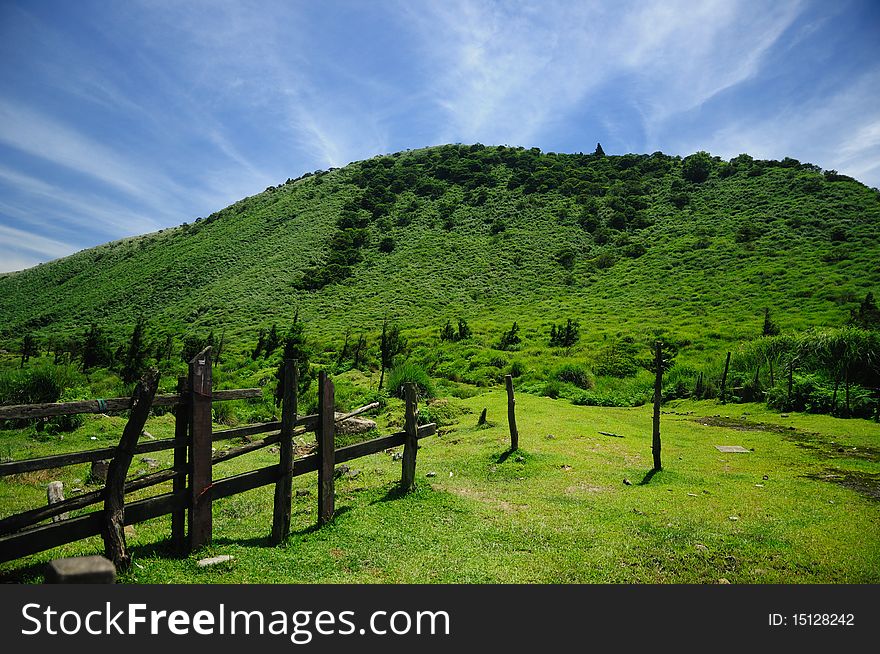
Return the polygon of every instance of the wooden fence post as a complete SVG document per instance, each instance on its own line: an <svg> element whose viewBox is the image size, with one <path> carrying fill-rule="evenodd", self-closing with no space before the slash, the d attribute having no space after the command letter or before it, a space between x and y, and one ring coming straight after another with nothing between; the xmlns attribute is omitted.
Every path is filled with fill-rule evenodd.
<svg viewBox="0 0 880 654"><path fill-rule="evenodd" d="M731 352L728 351L726 357L726 361L722 378L721 384L720 397L723 405L726 401L725 392L726 388L726 384L731 356Z"/></svg>
<svg viewBox="0 0 880 654"><path fill-rule="evenodd" d="M512 375L508 374L505 377L508 401L508 418L511 443L510 450L515 452L518 448L518 433L515 414L515 400Z"/></svg>
<svg viewBox="0 0 880 654"><path fill-rule="evenodd" d="M158 386L159 374L157 369L153 368L145 373L138 384L132 397L130 416L108 470L105 492L102 532L106 556L120 572L127 570L131 562L130 556L127 552L124 531L124 505L125 481L138 441L150 412L152 402Z"/></svg>
<svg viewBox="0 0 880 654"><path fill-rule="evenodd" d="M212 482L212 383L211 348L207 347L189 362L189 376L188 381L190 432L189 455L189 490L190 500L188 528L189 549L193 550L210 543L212 536L212 502L210 489Z"/></svg>
<svg viewBox="0 0 880 654"><path fill-rule="evenodd" d="M418 446L418 416L416 386L412 383L405 383L405 390L405 435L402 468L401 487L404 492L408 492L414 489L416 461Z"/></svg>
<svg viewBox="0 0 880 654"><path fill-rule="evenodd" d="M298 371L295 360L285 359L284 366L282 405L282 413L280 437L280 451L279 478L275 486L272 533L271 538L272 542L277 544L282 542L288 537L290 528L292 481L294 466L293 443L293 430L296 419L297 402Z"/></svg>
<svg viewBox="0 0 880 654"><path fill-rule="evenodd" d="M172 483L172 490L175 495L183 494L186 489L186 482L189 417L190 406L187 395L187 376L178 377L177 390L180 400L176 406L173 460L173 469L181 474L175 477ZM185 529L186 525L186 509L181 509L172 512L172 542L175 552L179 555L185 554L187 546Z"/></svg>
<svg viewBox="0 0 880 654"><path fill-rule="evenodd" d="M653 456L654 470L658 470L662 469L661 458L660 419L660 410L662 387L663 364L662 355L662 345L660 341L655 342L655 381L654 390L653 415L652 452Z"/></svg>
<svg viewBox="0 0 880 654"><path fill-rule="evenodd" d="M335 403L333 382L328 378L326 372L319 372L319 402L317 435L318 473L319 492L318 497L318 524L323 526L332 520L335 510L334 468L335 462Z"/></svg>

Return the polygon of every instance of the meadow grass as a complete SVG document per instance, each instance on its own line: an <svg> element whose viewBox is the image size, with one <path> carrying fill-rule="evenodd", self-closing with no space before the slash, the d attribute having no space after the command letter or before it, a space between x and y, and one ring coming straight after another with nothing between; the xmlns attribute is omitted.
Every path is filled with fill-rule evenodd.
<svg viewBox="0 0 880 654"><path fill-rule="evenodd" d="M664 470L651 474L651 407L597 408L521 393L516 398L521 450L508 453L505 393L492 390L466 398L437 401L426 409L441 419L440 435L420 441L416 492L403 496L397 490L401 464L384 452L348 463L359 475L337 481L337 515L330 525L316 530L316 475L294 478L294 490L310 490L309 496L293 498L292 535L282 546L269 546L273 491L269 486L214 503L213 545L182 559L173 557L168 548L170 521L167 516L135 526L130 542L134 565L120 580L127 583L714 583L871 583L880 581L880 505L878 499L880 424L805 414L779 415L758 404L722 405L715 402L673 401L664 406L662 421ZM22 432L3 432L4 455L16 458L115 443L124 421L120 418L88 418L85 425L62 441L40 442ZM2 516L44 503L47 481L60 478L68 489L85 480L86 464L52 472L2 479ZM101 539L93 538L0 565L0 577L9 581L40 582L44 563L56 557L101 552ZM272 463L278 456L265 450L215 466L215 478ZM383 432L402 423L402 404L394 399L377 419ZM146 429L159 439L173 434L172 416L152 417ZM233 554L233 562L202 570L195 561L214 554ZM723 454L714 445L743 445L749 453ZM477 427L477 415L486 407L489 425ZM149 455L168 465L170 451ZM147 467L136 457L132 472Z"/></svg>

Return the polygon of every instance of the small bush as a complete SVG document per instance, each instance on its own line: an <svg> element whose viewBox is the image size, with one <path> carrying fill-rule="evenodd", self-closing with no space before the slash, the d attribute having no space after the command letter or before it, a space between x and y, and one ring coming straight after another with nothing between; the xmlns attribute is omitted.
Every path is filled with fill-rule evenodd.
<svg viewBox="0 0 880 654"><path fill-rule="evenodd" d="M464 410L461 407L446 400L434 400L419 408L418 424L425 424L434 423L440 426L445 426L450 425L456 422L460 416L464 414Z"/></svg>
<svg viewBox="0 0 880 654"><path fill-rule="evenodd" d="M238 424L235 408L232 402L225 401L227 402L215 402L213 408L213 420L217 423L229 426L233 426Z"/></svg>
<svg viewBox="0 0 880 654"><path fill-rule="evenodd" d="M541 395L555 399L559 398L562 394L563 388L562 384L557 379L552 379L546 383L541 391Z"/></svg>
<svg viewBox="0 0 880 654"><path fill-rule="evenodd" d="M416 385L419 395L424 398L429 398L434 396L434 386L428 374L425 369L418 365L410 362L405 362L392 369L388 376L388 381L387 386L389 395L403 399L404 397L404 384L408 383L412 383Z"/></svg>
<svg viewBox="0 0 880 654"><path fill-rule="evenodd" d="M555 371L554 376L557 380L570 383L582 389L593 389L595 386L595 378L586 368L579 364L566 363L562 365Z"/></svg>
<svg viewBox="0 0 880 654"><path fill-rule="evenodd" d="M521 376L525 373L526 367L524 363L518 360L511 363L509 369L509 373L512 377L516 378Z"/></svg>
<svg viewBox="0 0 880 654"><path fill-rule="evenodd" d="M84 424L86 417L82 414L72 414L53 417L46 422L45 427L46 432L52 435L74 431ZM68 402L87 399L90 399L91 394L88 388L84 387L77 387L65 390L58 399L59 402Z"/></svg>

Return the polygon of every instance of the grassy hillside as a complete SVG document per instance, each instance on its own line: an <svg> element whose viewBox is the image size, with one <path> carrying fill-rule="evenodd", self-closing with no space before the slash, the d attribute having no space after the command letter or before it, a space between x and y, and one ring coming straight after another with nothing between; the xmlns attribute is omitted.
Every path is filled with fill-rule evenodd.
<svg viewBox="0 0 880 654"><path fill-rule="evenodd" d="M841 325L866 293L880 291L880 194L852 179L792 160L758 162L743 154L728 163L701 153L684 159L661 154L613 156L547 153L519 148L449 145L383 156L283 183L188 225L98 247L21 272L0 276L0 345L15 352L28 332L45 348L82 335L90 323L99 323L122 344L140 315L147 320L147 336L157 342L225 331L227 351L243 353L253 348L259 330L275 323L284 331L298 311L313 349L328 353L341 349L345 331L368 336L370 365L376 367L376 339L384 317L397 322L409 338L409 352L434 375L480 385L495 383L500 372L516 365L532 381L546 379L565 361L597 370L600 358L614 358L617 346L641 348L659 335L677 347L679 363L720 366L725 349L760 334L765 307L783 331ZM550 347L547 334L570 318L579 322L580 340L569 348ZM462 343L438 343L441 326L464 317L474 336ZM496 351L501 336L516 321L522 342L510 352ZM638 373L611 375L607 383L626 396Z"/></svg>

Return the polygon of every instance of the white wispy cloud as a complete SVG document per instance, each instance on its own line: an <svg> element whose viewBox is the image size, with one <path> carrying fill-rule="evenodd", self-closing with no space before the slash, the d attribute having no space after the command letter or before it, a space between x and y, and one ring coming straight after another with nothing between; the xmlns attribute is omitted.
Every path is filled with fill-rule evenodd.
<svg viewBox="0 0 880 654"><path fill-rule="evenodd" d="M791 25L803 9L800 1L765 3L758 10L752 1L710 0L698 3L687 0L670 1L636 5L614 31L613 56L622 59L625 71L636 78L638 103L644 110L649 138L666 117L698 107L723 91L752 78L758 73L768 51Z"/></svg>
<svg viewBox="0 0 880 654"><path fill-rule="evenodd" d="M749 116L730 122L711 134L696 134L677 142L679 152L687 153L703 149L728 159L744 152L756 157L778 159L789 156L852 176L871 186L880 187L880 110L876 105L877 91L880 86L880 64L872 70L867 71L836 93L825 95L760 116Z"/></svg>
<svg viewBox="0 0 880 654"><path fill-rule="evenodd" d="M64 243L23 230L0 224L0 272L7 272L19 270L32 266L40 262L69 255L77 250L69 244Z"/></svg>
<svg viewBox="0 0 880 654"><path fill-rule="evenodd" d="M457 1L426 5L402 4L403 14L422 37L427 64L436 74L433 99L449 113L450 125L443 133L444 139L527 144L568 117L572 111L603 104L605 97L593 93L603 84L615 84L617 100L628 100L643 117L649 135L667 117L702 104L720 92L757 74L765 54L803 9L798 1L763 4L758 12L752 2L729 0L618 3L613 9L604 3L506 3Z"/></svg>
<svg viewBox="0 0 880 654"><path fill-rule="evenodd" d="M110 202L98 195L90 193L76 193L31 176L0 165L0 184L4 184L11 190L23 196L29 206L34 206L34 200L39 200L40 207L50 207L55 218L62 217L67 218L68 228L92 229L101 228L104 232L115 235L131 235L157 229L161 226L159 222L149 216L135 212L131 208ZM46 224L39 214L20 210L20 215L27 215L36 223Z"/></svg>

